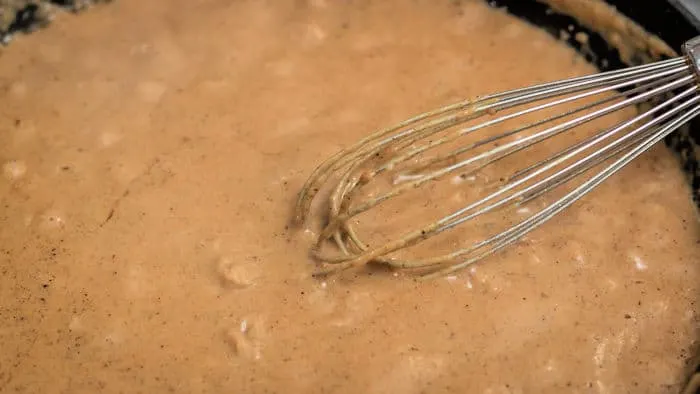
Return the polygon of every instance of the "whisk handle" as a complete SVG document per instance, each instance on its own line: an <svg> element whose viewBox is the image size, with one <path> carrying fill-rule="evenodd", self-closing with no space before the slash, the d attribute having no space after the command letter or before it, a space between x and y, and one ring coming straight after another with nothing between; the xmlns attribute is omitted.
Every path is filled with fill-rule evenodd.
<svg viewBox="0 0 700 394"><path fill-rule="evenodd" d="M687 41L683 46L683 52L686 56L691 64L696 75L699 79L700 84L700 36L694 38Z"/></svg>

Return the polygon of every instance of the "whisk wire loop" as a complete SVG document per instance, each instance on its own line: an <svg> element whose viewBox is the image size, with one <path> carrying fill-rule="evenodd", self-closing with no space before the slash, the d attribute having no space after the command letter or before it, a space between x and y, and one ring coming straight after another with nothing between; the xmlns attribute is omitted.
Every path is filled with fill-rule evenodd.
<svg viewBox="0 0 700 394"><path fill-rule="evenodd" d="M686 56L649 64L531 86L463 101L421 114L375 133L333 156L318 167L304 185L297 200L295 219L302 224L311 211L312 202L321 190L330 187L327 215L313 254L330 272L373 262L387 265L397 269L418 269L429 278L457 271L488 257L510 245L540 226L577 201L659 141L700 113L700 97L697 76ZM531 161L530 151L545 148L548 141L565 134L578 138L575 142L532 163L525 164L506 176L491 193L381 245L371 247L363 241L352 223L354 218L396 197L456 173L465 178L499 167L495 163L515 160L516 164ZM433 257L410 260L394 257L392 253L412 246L490 213L540 200L560 188L564 194L522 220L477 242ZM621 119L615 114L634 106L640 108L639 112L625 120L586 133L583 126L595 121ZM377 195L361 197L364 189L385 173L394 177L393 185ZM336 245L337 254L322 250L328 243ZM568 190L561 188L579 178L583 179Z"/></svg>

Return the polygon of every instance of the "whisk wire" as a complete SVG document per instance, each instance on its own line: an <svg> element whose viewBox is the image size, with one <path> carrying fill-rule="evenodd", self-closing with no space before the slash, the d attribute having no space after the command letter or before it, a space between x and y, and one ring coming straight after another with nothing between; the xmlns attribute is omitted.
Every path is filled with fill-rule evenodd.
<svg viewBox="0 0 700 394"><path fill-rule="evenodd" d="M312 200L332 178L335 183L330 193L326 222L313 252L317 259L337 270L376 261L395 268L428 270L428 278L462 269L493 254L526 235L584 196L631 161L700 112L697 76L685 57L655 63L532 86L463 101L428 112L372 134L321 164L306 182L297 201L295 219L302 223L310 212ZM652 105L636 115L583 137L578 141L531 164L527 164L504 177L495 191L442 217L381 245L370 247L363 241L349 220L395 197L455 173L471 176L498 162L530 150L562 134L577 133L580 127L630 107ZM391 257L392 253L412 246L482 216L513 205L520 206L542 197L612 159L615 160L536 213L504 230L470 245L442 255L410 261ZM384 172L395 173L393 185L387 190L361 201L355 201L359 191ZM450 144L482 132L487 134L476 140L450 149ZM326 253L321 250L325 240L332 240L340 253ZM519 121L520 125L495 133L486 133L512 121ZM522 120L539 114L541 119L522 124ZM449 148L447 152L425 156L441 147ZM492 117L476 124L469 124L484 116ZM563 107L559 114L547 112Z"/></svg>
<svg viewBox="0 0 700 394"><path fill-rule="evenodd" d="M685 102L655 118L600 149L579 160L571 165L526 188L466 215L470 211L511 190L560 163L591 147L595 144L612 135L619 132L638 121L698 91L696 87L692 87L677 96L673 97L662 104L614 127L598 134L585 144L574 151L523 179L511 184L484 198L436 222L436 225L431 225L405 235L399 240L384 246L378 251L372 251L354 258L351 264L361 264L374 257L377 253L385 254L414 243L418 238L425 239L436 235L505 205L534 191L538 193L556 187L618 153L622 150L617 147L627 141L632 140L627 145L623 145L623 149L630 146L636 141L634 137L677 114L686 108L700 101L700 96L695 96L690 100ZM426 267L445 262L469 253L496 242L502 237L507 237L508 231L497 236L452 253L418 262L409 263L401 262L401 267ZM531 222L526 221L520 224L525 225ZM517 230L518 225L512 229Z"/></svg>
<svg viewBox="0 0 700 394"><path fill-rule="evenodd" d="M424 276L427 279L448 274L457 271L496 253L540 226L563 210L567 208L625 166L652 146L689 121L700 113L700 104L663 127L652 135L646 138L643 142L587 181L545 209L505 231L489 239L476 244L470 251L490 245L488 249L480 254L464 261L447 267Z"/></svg>
<svg viewBox="0 0 700 394"><path fill-rule="evenodd" d="M411 126L417 124L422 121L449 113L466 109L470 112L484 112L488 109L486 104L508 97L585 82L612 79L616 77L623 79L632 76L648 74L656 71L685 65L687 70L687 65L683 58L675 58L648 65L637 66L622 70L611 71L532 86L495 94L472 100L465 100L414 116L395 125L378 131L362 139L352 146L333 155L316 168L304 184L298 197L295 209L295 221L300 224L304 222L308 214L311 202L318 192L321 184L325 182L333 173L362 156L363 152L370 155L381 150L391 143L416 132ZM455 115L445 117L439 118L434 122L441 123L450 119ZM404 128L403 132L396 132Z"/></svg>

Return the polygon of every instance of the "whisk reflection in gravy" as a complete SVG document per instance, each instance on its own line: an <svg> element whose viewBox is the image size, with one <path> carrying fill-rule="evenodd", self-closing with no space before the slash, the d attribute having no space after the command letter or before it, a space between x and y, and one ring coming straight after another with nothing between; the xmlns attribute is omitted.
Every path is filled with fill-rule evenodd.
<svg viewBox="0 0 700 394"><path fill-rule="evenodd" d="M316 169L304 186L297 200L295 220L301 224L310 215L312 202L324 188L329 189L328 213L313 254L324 266L324 273L373 262L399 269L416 270L428 278L460 270L487 257L512 244L571 205L658 142L700 113L700 97L697 77L700 37L684 44L685 56L650 64L528 87L461 102L422 114L371 135L331 157ZM395 198L458 174L463 180L485 171L496 171L496 182L487 182L482 188L490 193L465 203L428 223L377 246L368 247L353 224L354 218ZM493 231L482 239L437 256L414 258L396 257L392 253L412 246L485 215L500 211L512 212L537 199L542 207L523 220L512 218L507 228ZM622 122L611 119L605 124L608 115L634 107L640 110ZM374 187L383 178L389 178L388 188L363 194L363 189ZM323 250L327 243L335 244L335 252ZM560 136L568 136L564 144L555 142ZM397 215L409 215L413 213L400 211Z"/></svg>

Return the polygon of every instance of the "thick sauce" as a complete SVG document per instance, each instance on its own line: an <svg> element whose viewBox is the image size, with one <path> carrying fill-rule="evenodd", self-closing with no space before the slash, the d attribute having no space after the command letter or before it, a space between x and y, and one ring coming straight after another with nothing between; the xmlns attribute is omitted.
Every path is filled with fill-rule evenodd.
<svg viewBox="0 0 700 394"><path fill-rule="evenodd" d="M371 393L468 392L501 393L573 391L603 393L677 391L698 337L697 301L700 295L700 226L677 163L663 147L657 147L523 243L471 270L447 279L423 282L382 274L323 280L312 279L307 234L287 227L294 198L310 171L324 158L372 130L460 98L595 71L571 51L542 32L476 1L253 1L124 0L77 18L64 18L47 31L23 38L0 53L0 272L0 392L138 393L175 392L313 392Z"/></svg>

